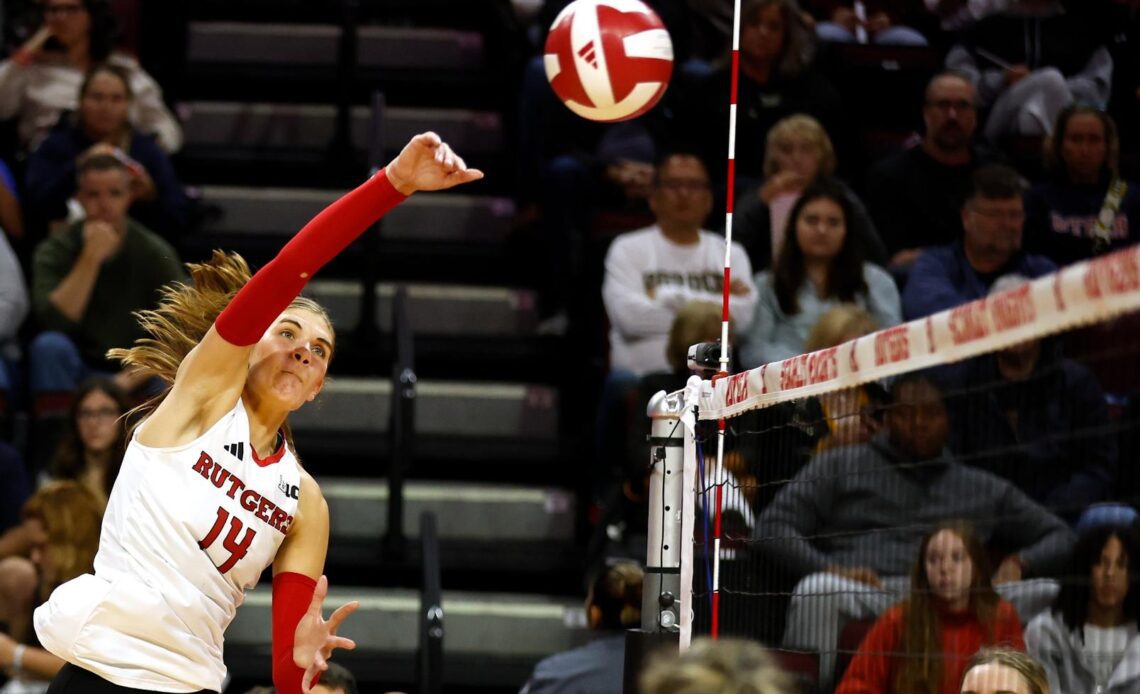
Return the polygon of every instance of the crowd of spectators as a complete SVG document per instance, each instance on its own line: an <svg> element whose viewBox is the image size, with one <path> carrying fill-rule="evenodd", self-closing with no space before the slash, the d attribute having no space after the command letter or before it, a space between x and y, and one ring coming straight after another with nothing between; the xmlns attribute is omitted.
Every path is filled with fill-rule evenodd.
<svg viewBox="0 0 1140 694"><path fill-rule="evenodd" d="M685 345L719 337L715 305L728 295L735 368L752 368L940 311L1140 241L1140 82L1140 4L1133 0L745 0L740 19L739 75L732 75L730 1L652 0L674 37L678 64L663 102L633 123L597 124L575 117L558 103L542 72L542 33L567 0L546 0L532 22L533 54L520 64L516 189L521 221L542 230L544 325L557 331L584 314L580 305L600 297L607 324L577 327L609 337L591 473L592 501L609 511L603 535L644 513L644 466L629 465L631 432L640 432L646 393L686 376ZM1129 565L1136 547L1127 527L1103 533L1102 504L1123 495L1116 482L1126 452L1111 435L1111 399L1132 397L1140 382L1104 382L1066 352L1063 339L1028 342L965 364L814 402L822 430L799 427L802 455L785 471L790 483L748 496L755 551L794 574L782 645L819 654L819 680L843 691L955 691L974 671L966 662L981 645L1025 647L1040 657L1053 687L1134 686L1138 647ZM40 659L23 616L55 580L85 563L74 551L65 570L53 563L60 546L91 543L52 519L39 495L67 490L99 513L113 484L125 439L122 415L156 386L145 373L117 368L104 355L141 335L132 313L154 306L160 286L182 278L181 241L192 228L188 199L175 171L183 133L158 83L116 41L108 0L43 0L24 41L7 47L0 69L0 118L12 123L15 141L0 161L0 429L8 439L14 410L31 417L25 447L0 442L0 581L10 643L0 639L0 666L9 668L16 647L30 677L50 678L52 662ZM885 108L914 115L914 130L879 131L854 115L870 107L836 77L836 65L854 50L880 51L881 63L925 70L923 90L901 90ZM845 677L833 662L844 621L878 620ZM736 202L731 284L724 288L722 218L730 194ZM584 283L591 238L610 238L600 285ZM726 179L730 83L737 88L734 190ZM593 593L599 632L629 625L605 611L620 608ZM746 485L766 475L737 457L725 473ZM951 639L953 658L931 659L929 647ZM1078 574L1091 586L1076 594L1061 577ZM975 669L1017 668L999 657Z"/></svg>

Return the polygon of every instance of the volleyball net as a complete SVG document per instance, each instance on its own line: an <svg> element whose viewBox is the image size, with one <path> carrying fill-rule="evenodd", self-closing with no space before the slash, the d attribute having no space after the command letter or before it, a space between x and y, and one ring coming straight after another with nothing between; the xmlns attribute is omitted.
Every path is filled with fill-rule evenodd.
<svg viewBox="0 0 1140 694"><path fill-rule="evenodd" d="M643 613L647 624L680 631L682 646L695 635L744 636L776 648L826 691L838 682L875 619L916 591L940 600L954 600L955 581L938 564L967 554L981 579L969 583L970 600L996 583L997 594L1017 608L1022 624L1052 605L1063 582L1081 580L1069 567L1075 540L1085 528L1129 522L1140 495L1140 291L1140 246L1072 266L1033 281L1008 282L983 299L811 353L720 379L691 379L685 390L655 398L652 406L649 560Z"/></svg>

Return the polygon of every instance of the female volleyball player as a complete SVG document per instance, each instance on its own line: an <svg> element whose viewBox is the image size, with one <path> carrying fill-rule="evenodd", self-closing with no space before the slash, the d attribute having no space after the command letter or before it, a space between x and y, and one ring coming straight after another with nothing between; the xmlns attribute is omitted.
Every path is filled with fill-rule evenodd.
<svg viewBox="0 0 1140 694"><path fill-rule="evenodd" d="M334 649L355 647L336 630L357 604L342 605L326 622L321 615L328 582L322 574L329 534L328 510L318 485L297 463L288 432L287 415L318 395L336 342L329 321L320 306L297 295L313 274L381 216L416 190L440 190L482 178L433 133L416 135L387 168L319 214L250 280L244 260L217 252L211 262L191 267L194 285L169 287L159 308L139 317L151 338L112 353L126 363L150 369L173 384L133 434L106 511L95 570L59 587L33 617L43 647L67 661L48 691L54 694L121 692L219 692L226 674L222 656L223 634L245 594L269 564L273 565L273 679L280 694L308 692Z"/></svg>

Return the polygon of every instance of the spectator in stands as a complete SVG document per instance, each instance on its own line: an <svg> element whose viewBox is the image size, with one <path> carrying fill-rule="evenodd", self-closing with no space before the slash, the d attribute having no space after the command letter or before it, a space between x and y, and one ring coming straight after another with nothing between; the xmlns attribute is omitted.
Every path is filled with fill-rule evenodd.
<svg viewBox="0 0 1140 694"><path fill-rule="evenodd" d="M520 689L520 694L553 694L557 692L579 692L618 693L622 691L625 652L623 631L640 625L644 574L639 565L624 561L609 566L596 577L587 595L586 606L587 623L590 629L600 633L598 637L585 646L547 657L538 663L526 684Z"/></svg>
<svg viewBox="0 0 1140 694"><path fill-rule="evenodd" d="M24 235L24 228L23 215L19 199L19 187L11 169L6 162L0 159L0 236L5 236L14 241L22 239Z"/></svg>
<svg viewBox="0 0 1140 694"><path fill-rule="evenodd" d="M924 537L916 563L911 574L911 590L907 600L892 607L880 617L861 643L835 694L906 694L924 692L943 694L957 694L968 661L981 646L999 644L1024 650L1021 625L1014 607L999 597L992 587L986 552L967 524L951 522L941 524Z"/></svg>
<svg viewBox="0 0 1140 694"><path fill-rule="evenodd" d="M885 400L885 392L878 383L872 382L845 389L826 393L817 398L827 430L826 434L818 441L817 450L867 442L881 427L879 408ZM839 345L875 331L879 326L875 318L864 308L856 304L839 304L822 315L810 331L804 349L807 353Z"/></svg>
<svg viewBox="0 0 1140 694"><path fill-rule="evenodd" d="M125 416L130 406L122 390L111 379L95 377L87 380L79 385L69 413L68 419L48 471L51 478L57 480L73 480L82 484L105 505L118 474L127 441Z"/></svg>
<svg viewBox="0 0 1140 694"><path fill-rule="evenodd" d="M954 517L971 522L988 550L1006 553L992 579L998 593L1015 605L1023 618L1029 619L1051 602L1056 584L1047 580L1021 580L1029 576L1048 576L1062 567L1075 537L1064 523L1004 479L958 463L946 448L950 427L940 388L923 372L909 372L891 383L891 402L884 415L884 430L866 444L824 451L807 464L762 513L755 533L756 547L770 563L786 568L798 582L792 595L783 646L819 652L821 681L826 685L833 677L837 639L846 620L872 618L906 595L913 560L928 529Z"/></svg>
<svg viewBox="0 0 1140 694"><path fill-rule="evenodd" d="M663 158L657 169L650 204L657 220L653 226L622 235L613 242L606 255L602 295L610 324L611 369L637 375L669 369L666 354L667 337L677 311L692 300L704 300L720 305L723 291L724 239L701 228L709 213L712 202L707 171L699 158L691 154L671 153ZM732 318L741 331L751 325L757 294L747 256L742 247L734 243L731 255L733 272L730 307Z"/></svg>
<svg viewBox="0 0 1140 694"><path fill-rule="evenodd" d="M1029 652L1043 664L1052 692L1099 692L1105 694L1124 694L1140 690L1140 636L1137 631L1140 614L1140 575L1132 568L1140 555L1134 527L1100 526L1083 533L1075 549L1068 576L1051 611L1043 612L1029 623L1025 635Z"/></svg>
<svg viewBox="0 0 1140 694"><path fill-rule="evenodd" d="M1050 179L1032 187L1026 199L1026 247L1046 255L1059 265L1065 265L1129 245L1140 241L1140 184L1127 182L1121 177L1119 167L1119 138L1115 122L1105 111L1077 103L1064 109L1058 117L1054 132L1046 141L1045 160Z"/></svg>
<svg viewBox="0 0 1140 694"><path fill-rule="evenodd" d="M864 6L857 9L855 0L817 0L811 2L817 22L816 31L819 38L824 41L842 43L872 43L882 45L927 46L926 36L916 29L905 25L911 19L920 20L921 16L916 10L916 3L905 0L870 0L860 3Z"/></svg>
<svg viewBox="0 0 1140 694"><path fill-rule="evenodd" d="M352 673L345 667L336 663L328 662L328 669L321 673L319 684L312 688L312 694L357 694L358 690L356 680Z"/></svg>
<svg viewBox="0 0 1140 694"><path fill-rule="evenodd" d="M41 691L64 664L63 660L38 646L31 629L32 611L45 601L56 587L82 574L91 572L99 540L103 509L97 498L76 482L65 481L46 484L28 501L23 510L24 523L32 540L28 557L10 557L0 562L0 584L4 589L0 616L9 626L7 633L0 633L0 666L15 678L41 684Z"/></svg>
<svg viewBox="0 0 1140 694"><path fill-rule="evenodd" d="M112 374L119 387L129 393L145 383L148 375L132 370L115 370L105 358L108 348L132 345L143 333L131 312L156 306L161 286L184 277L175 249L152 232L129 218L126 213L129 203L130 174L121 159L105 154L94 154L78 164L78 196L87 218L44 240L36 249L33 270L33 305L38 319L49 330L35 337L30 351L31 383L33 414L41 418L61 418L78 383L94 373Z"/></svg>
<svg viewBox="0 0 1140 694"><path fill-rule="evenodd" d="M648 663L640 678L641 694L738 694L744 692L751 694L791 694L795 691L791 679L781 669L773 657L755 642L729 638L715 640L700 638L693 641L689 649L679 654L674 650L664 651Z"/></svg>
<svg viewBox="0 0 1140 694"><path fill-rule="evenodd" d="M735 165L738 191L756 189L762 178L766 136L771 127L781 119L797 113L809 114L821 122L839 149L841 161L848 139L839 94L821 72L814 68L815 35L806 24L796 0L747 0L741 9L738 89L736 118ZM677 105L678 136L682 141L691 143L706 162L715 163L718 187L721 182L728 150L724 129L729 119L731 64L729 60L725 65L694 85L691 94Z"/></svg>
<svg viewBox="0 0 1140 694"><path fill-rule="evenodd" d="M1002 648L983 648L972 659L964 675L960 694L1050 694L1051 690L1041 664L1025 653L1020 651ZM1051 694L1070 694L1055 691Z"/></svg>
<svg viewBox="0 0 1140 694"><path fill-rule="evenodd" d="M879 324L885 327L897 324L901 318L898 289L889 274L877 266L863 262L864 252L855 234L851 232L852 208L844 190L829 181L821 181L805 191L796 202L789 216L788 231L772 270L757 273L756 284L759 294L755 317L746 333L741 350L742 363L747 369L802 354L809 332L823 314L841 302L855 303L868 309Z"/></svg>
<svg viewBox="0 0 1140 694"><path fill-rule="evenodd" d="M946 71L934 76L927 85L922 109L925 132L920 144L879 161L868 172L866 183L866 202L886 248L890 266L904 276L923 248L955 242L962 234L961 209L969 190L971 176L978 167L992 161L994 155L988 150L972 143L976 125L976 95L972 84L961 74Z"/></svg>
<svg viewBox="0 0 1140 694"><path fill-rule="evenodd" d="M834 176L836 165L835 153L830 139L819 122L810 116L798 114L783 119L776 123L768 133L764 165L764 181L756 191L749 191L742 195L733 217L733 238L742 244L748 252L753 267L760 270L768 269L782 246L789 212L803 191L817 181ZM879 264L886 263L886 252L866 208L856 194L840 180L833 179L836 185L842 188L853 212L852 229L860 240L867 260Z"/></svg>
<svg viewBox="0 0 1140 694"><path fill-rule="evenodd" d="M1009 9L1015 0L924 0L925 7L940 18L942 30L951 32L958 31L970 26L985 17L999 12L1003 12Z"/></svg>
<svg viewBox="0 0 1140 694"><path fill-rule="evenodd" d="M13 384L8 362L15 348L15 339L29 308L29 300L27 287L19 260L4 233L0 230L0 421L4 420Z"/></svg>
<svg viewBox="0 0 1140 694"><path fill-rule="evenodd" d="M80 86L87 72L97 64L106 62L119 65L129 73L134 102L132 120L139 131L155 134L160 145L168 152L177 151L182 143L181 127L164 103L159 86L140 66L135 59L114 49L115 21L108 0L44 0L43 5L44 25L10 59L0 64L0 118L17 117L20 143L25 151L31 152L44 140L63 112L76 110Z"/></svg>
<svg viewBox="0 0 1140 694"><path fill-rule="evenodd" d="M32 485L28 477L27 468L19 450L5 441L0 440L0 533L5 533L20 526L19 511L32 492ZM0 535L0 558L11 553L9 546Z"/></svg>
<svg viewBox="0 0 1140 694"><path fill-rule="evenodd" d="M960 43L951 49L946 58L947 67L961 71L969 76L977 89L981 107L990 110L983 131L989 142L996 143L1007 134L1041 136L1051 132L1059 112L1075 100L1103 106L1107 104L1112 81L1113 60L1096 28L1083 21L1084 14L1066 14L1062 3L1051 0L1017 0L1009 11L987 17L963 32Z"/></svg>
<svg viewBox="0 0 1140 694"><path fill-rule="evenodd" d="M1032 279L1056 270L1054 264L1046 257L1022 252L1022 238L1025 216L1023 198L1026 183L1017 172L1003 165L993 164L977 169L972 178L973 189L961 209L961 220L964 231L961 240L949 245L924 250L915 261L902 296L903 314L908 319L919 318L984 297L995 280L1006 274L1019 274Z"/></svg>
<svg viewBox="0 0 1140 694"><path fill-rule="evenodd" d="M110 154L123 158L131 176L131 217L176 244L187 223L187 199L175 173L169 157L158 145L152 135L140 132L132 127L128 115L133 100L129 73L119 64L101 64L89 72L80 89L78 110L73 118L63 118L28 160L26 180L27 207L41 222L61 220L68 216L68 202L76 192L76 169L78 160L96 153Z"/></svg>
<svg viewBox="0 0 1140 694"><path fill-rule="evenodd" d="M1117 469L1117 448L1104 393L1094 376L1083 365L1061 356L1059 342L1048 338L1026 341L968 362L962 369L967 391L955 408L954 449L972 465L1006 478L1032 498L1072 522L1089 505L1107 498ZM1005 276L994 283L991 294L1012 290L1028 281L1023 276Z"/></svg>

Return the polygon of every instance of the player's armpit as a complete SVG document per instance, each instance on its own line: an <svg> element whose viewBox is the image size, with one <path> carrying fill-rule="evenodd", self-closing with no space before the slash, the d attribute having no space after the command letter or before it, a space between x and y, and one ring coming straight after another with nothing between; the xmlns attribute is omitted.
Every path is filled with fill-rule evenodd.
<svg viewBox="0 0 1140 694"><path fill-rule="evenodd" d="M298 507L286 538L278 551L274 564L274 575L287 572L298 573L316 579L322 575L328 547L329 529L329 516L328 505L317 483L309 474L302 470Z"/></svg>

